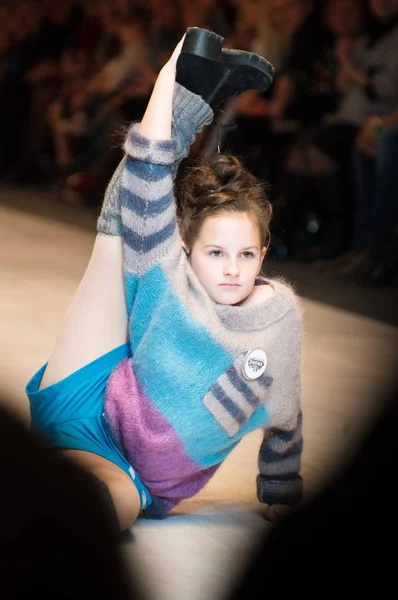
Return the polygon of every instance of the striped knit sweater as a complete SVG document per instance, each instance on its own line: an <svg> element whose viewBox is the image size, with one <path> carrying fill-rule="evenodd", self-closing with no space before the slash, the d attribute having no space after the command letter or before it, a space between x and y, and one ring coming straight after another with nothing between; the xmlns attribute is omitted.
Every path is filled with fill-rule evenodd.
<svg viewBox="0 0 398 600"><path fill-rule="evenodd" d="M137 122L130 128L125 144L125 156L117 172L118 186L113 201L121 204L118 218L103 211L97 229L123 235L125 284L131 351L131 357L119 364L110 377L106 392L105 415L114 439L150 491L153 501L146 514L153 518L162 518L182 500L193 496L207 483L243 436L257 429L264 430L264 439L259 450L257 486L258 499L265 503L298 503L302 493L300 465L302 447L300 393L301 310L296 296L290 287L277 280L259 280L258 284L273 286L273 293L262 304L236 307L214 303L205 292L192 269L182 246L177 221L173 185L178 160L187 152L196 132L212 119L210 110L201 99L176 84L173 140L151 141L142 136ZM267 358L266 370L256 379L248 379L246 361L252 349L263 349ZM192 125L191 133L182 130Z"/></svg>

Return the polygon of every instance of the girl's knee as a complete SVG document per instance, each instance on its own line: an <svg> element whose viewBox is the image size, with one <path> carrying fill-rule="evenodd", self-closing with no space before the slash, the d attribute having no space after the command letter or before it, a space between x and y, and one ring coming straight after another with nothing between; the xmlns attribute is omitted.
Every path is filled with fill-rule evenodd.
<svg viewBox="0 0 398 600"><path fill-rule="evenodd" d="M141 507L139 494L133 482L126 476L126 478L113 477L107 484L110 494L111 495L121 531L124 531L130 528L135 522L139 515Z"/></svg>
<svg viewBox="0 0 398 600"><path fill-rule="evenodd" d="M120 530L124 531L130 528L138 518L141 508L139 492L130 478L121 468L100 456L85 451L75 450L66 450L63 452L107 487L102 489L102 496L109 505L110 510L114 512L118 522Z"/></svg>

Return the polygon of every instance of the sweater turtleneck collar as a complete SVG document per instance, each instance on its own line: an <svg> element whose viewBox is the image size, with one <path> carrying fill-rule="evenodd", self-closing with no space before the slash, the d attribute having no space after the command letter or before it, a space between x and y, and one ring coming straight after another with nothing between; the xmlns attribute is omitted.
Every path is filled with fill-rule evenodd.
<svg viewBox="0 0 398 600"><path fill-rule="evenodd" d="M215 303L208 295L199 281L188 261L187 262L188 285L196 300L208 312L213 312L218 320L222 323L224 328L240 332L254 331L268 327L280 319L292 308L297 308L297 297L290 285L277 279L269 279L262 276L257 278L256 285L271 285L274 291L263 301L255 304L227 305Z"/></svg>

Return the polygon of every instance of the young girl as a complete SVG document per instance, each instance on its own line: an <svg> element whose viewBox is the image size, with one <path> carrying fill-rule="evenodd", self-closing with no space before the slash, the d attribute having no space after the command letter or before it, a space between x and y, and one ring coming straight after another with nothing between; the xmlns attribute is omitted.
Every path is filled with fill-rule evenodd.
<svg viewBox="0 0 398 600"><path fill-rule="evenodd" d="M217 155L208 164L199 164L188 173L182 187L179 220L174 195L174 178L180 160L187 155L197 133L213 120L214 110L231 96L247 89L266 89L272 81L273 69L266 60L252 53L221 49L224 39L206 30L190 28L159 74L143 119L130 128L124 146L126 154L109 185L98 223L98 233L89 265L66 316L66 321L49 360L27 384L33 427L102 482L112 500L121 530L130 527L140 514L161 519L182 500L193 496L207 483L243 436L261 427L265 433L259 454L258 499L267 505L270 520L301 500L300 458L301 454L300 361L301 316L297 298L289 286L259 276L265 254L271 210L258 181L232 156Z"/></svg>

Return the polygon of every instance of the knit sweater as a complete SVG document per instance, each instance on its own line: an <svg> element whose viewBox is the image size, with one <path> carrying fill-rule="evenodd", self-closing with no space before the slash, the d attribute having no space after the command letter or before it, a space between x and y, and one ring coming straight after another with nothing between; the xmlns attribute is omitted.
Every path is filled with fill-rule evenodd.
<svg viewBox="0 0 398 600"><path fill-rule="evenodd" d="M257 496L261 502L294 504L300 501L302 492L300 464L302 450L300 384L301 309L294 291L281 281L260 278L256 284L271 286L274 292L260 304L236 306L216 304L208 295L199 282L182 247L176 214L174 191L176 155L181 156L178 139L151 141L142 136L139 124L135 123L129 130L124 147L126 155L119 168L120 185L118 189L123 246L126 301L129 318L130 357L119 364L110 377L106 390L105 415L113 438L150 491L153 501L145 513L152 518L162 518L182 500L191 497L204 487L243 436L258 429L265 431L258 458ZM198 105L195 114L197 131L208 118ZM181 122L187 123L188 114L180 102ZM264 350L259 359L251 352L256 349ZM102 216L102 225L116 231Z"/></svg>

